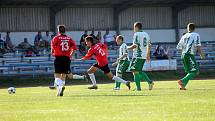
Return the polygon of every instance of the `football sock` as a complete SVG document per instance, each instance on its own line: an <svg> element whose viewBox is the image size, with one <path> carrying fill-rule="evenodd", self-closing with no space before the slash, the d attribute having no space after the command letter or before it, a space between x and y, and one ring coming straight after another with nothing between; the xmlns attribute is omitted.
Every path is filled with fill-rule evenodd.
<svg viewBox="0 0 215 121"><path fill-rule="evenodd" d="M84 76L78 75L73 75L73 79L84 79Z"/></svg>
<svg viewBox="0 0 215 121"><path fill-rule="evenodd" d="M141 80L140 79L140 75L141 74L138 73L134 74L134 79L137 89L137 90L141 90L141 86L140 82Z"/></svg>
<svg viewBox="0 0 215 121"><path fill-rule="evenodd" d="M188 85L189 80L193 79L196 75L196 72L190 72L192 73L188 73L185 77L181 79L184 87L186 87L187 83Z"/></svg>
<svg viewBox="0 0 215 121"><path fill-rule="evenodd" d="M60 84L59 82L62 80L59 78L55 78L55 80L54 84L57 86L61 85Z"/></svg>
<svg viewBox="0 0 215 121"><path fill-rule="evenodd" d="M128 82L124 80L119 77L115 76L111 79L117 81L118 81L125 84L126 83Z"/></svg>
<svg viewBox="0 0 215 121"><path fill-rule="evenodd" d="M120 89L121 82L117 81L115 81L115 85L116 89L118 86ZM117 77L122 77L122 74L118 74L117 72L117 75L116 73Z"/></svg>
<svg viewBox="0 0 215 121"><path fill-rule="evenodd" d="M149 78L145 72L140 72L139 75L140 76L140 80L144 80L145 81L149 83L147 84L151 84L152 82Z"/></svg>
<svg viewBox="0 0 215 121"><path fill-rule="evenodd" d="M89 76L94 87L95 85L96 87L96 81L95 76L92 72L91 74L88 73Z"/></svg>

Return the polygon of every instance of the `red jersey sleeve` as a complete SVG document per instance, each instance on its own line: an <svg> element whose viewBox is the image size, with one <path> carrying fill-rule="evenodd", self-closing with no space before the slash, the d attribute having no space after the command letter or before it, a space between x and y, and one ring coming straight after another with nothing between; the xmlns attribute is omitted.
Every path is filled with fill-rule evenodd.
<svg viewBox="0 0 215 121"><path fill-rule="evenodd" d="M82 57L87 60L88 60L92 57L94 53L92 48L91 47L88 51L88 53L84 56L86 57Z"/></svg>
<svg viewBox="0 0 215 121"><path fill-rule="evenodd" d="M51 42L52 54L53 54L56 49L57 43L57 37L54 37Z"/></svg>

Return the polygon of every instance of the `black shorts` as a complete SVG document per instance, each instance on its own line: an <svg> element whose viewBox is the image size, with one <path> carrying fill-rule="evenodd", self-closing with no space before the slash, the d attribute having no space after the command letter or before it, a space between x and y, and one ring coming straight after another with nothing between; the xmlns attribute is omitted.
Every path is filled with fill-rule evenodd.
<svg viewBox="0 0 215 121"><path fill-rule="evenodd" d="M61 73L65 74L69 74L71 72L70 65L71 61L69 57L65 56L57 56L54 61L55 73L63 74Z"/></svg>
<svg viewBox="0 0 215 121"><path fill-rule="evenodd" d="M102 67L97 64L94 64L93 66L100 69L106 74L110 72L110 68L109 70L108 64Z"/></svg>

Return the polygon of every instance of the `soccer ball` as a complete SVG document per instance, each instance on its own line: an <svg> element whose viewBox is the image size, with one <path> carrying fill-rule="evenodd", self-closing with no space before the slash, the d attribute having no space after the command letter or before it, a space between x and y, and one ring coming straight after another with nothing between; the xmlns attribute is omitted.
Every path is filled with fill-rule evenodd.
<svg viewBox="0 0 215 121"><path fill-rule="evenodd" d="M16 91L15 87L9 87L8 90L9 95L10 94L14 94Z"/></svg>

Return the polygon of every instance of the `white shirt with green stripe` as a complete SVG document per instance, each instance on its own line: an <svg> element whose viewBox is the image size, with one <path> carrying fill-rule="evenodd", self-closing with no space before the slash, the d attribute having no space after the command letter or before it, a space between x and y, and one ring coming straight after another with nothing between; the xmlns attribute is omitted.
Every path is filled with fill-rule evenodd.
<svg viewBox="0 0 215 121"><path fill-rule="evenodd" d="M128 55L120 60L129 60L129 55L128 54L127 47L126 43L122 43L122 44L119 49L119 57L121 57L125 54L126 54Z"/></svg>
<svg viewBox="0 0 215 121"><path fill-rule="evenodd" d="M140 31L139 32L135 32L133 38L133 44L137 46L137 47L133 49L133 58L135 58L146 59L147 51L147 45L151 44L150 42L150 38L148 34L146 32Z"/></svg>
<svg viewBox="0 0 215 121"><path fill-rule="evenodd" d="M187 34L183 35L179 42L177 46L177 50L178 49L182 50L182 54L190 54L194 55L196 45L197 46L201 46L200 38L199 34L194 32L189 32L191 33L185 33Z"/></svg>

